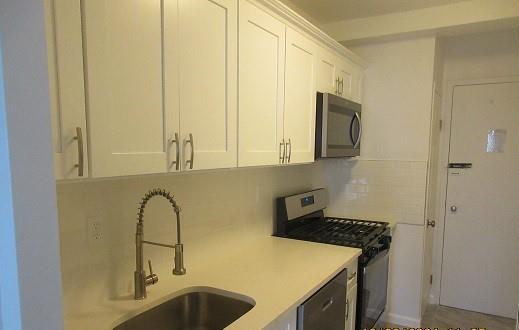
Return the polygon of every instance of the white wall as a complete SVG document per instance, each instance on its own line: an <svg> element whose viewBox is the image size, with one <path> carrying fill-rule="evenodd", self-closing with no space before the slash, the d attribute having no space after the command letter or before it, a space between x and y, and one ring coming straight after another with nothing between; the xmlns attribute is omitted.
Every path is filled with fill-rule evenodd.
<svg viewBox="0 0 519 330"><path fill-rule="evenodd" d="M275 197L306 191L318 185L317 165L308 165L195 172L173 175L144 176L97 181L89 181L70 183L59 183L57 187L61 243L65 320L70 316L81 317L95 310L96 306L111 298L131 295L133 291L133 273L135 266L135 250L134 237L138 202L149 189L159 187L172 191L181 208L182 235L185 251L185 266L190 272L190 266L197 258L209 263L215 260L204 260L205 249L219 248L224 254L226 249L239 249L238 241L254 235L271 235L273 230L274 204ZM168 202L159 198L150 201L145 212L145 234L147 239L172 243L176 236L174 215ZM155 272L160 276L171 274L173 251L167 249L145 246L145 258L152 259ZM104 237L99 242L89 239L87 223L90 218L100 219ZM223 230L226 238L237 237L231 242L221 240Z"/></svg>
<svg viewBox="0 0 519 330"><path fill-rule="evenodd" d="M497 31L478 34L472 34L444 39L444 64L443 71L444 81L502 77L506 76L519 75L519 29L511 30Z"/></svg>
<svg viewBox="0 0 519 330"><path fill-rule="evenodd" d="M299 5L295 4L293 0L280 0L281 2L301 16L308 21L314 25L320 28L321 25L322 24L306 11L302 9Z"/></svg>
<svg viewBox="0 0 519 330"><path fill-rule="evenodd" d="M392 233L393 241L390 254L390 268L388 292L388 306L385 318L388 323L395 324L418 328L421 324L421 295L422 279L424 231L422 226L400 224L395 227Z"/></svg>
<svg viewBox="0 0 519 330"><path fill-rule="evenodd" d="M517 20L519 16L519 2L514 0L470 0L448 3L443 5L373 16L323 24L322 28L329 33L332 37L341 42L356 43L392 38L418 36L431 36L449 33L467 33L477 31L485 31L492 29L517 27Z"/></svg>
<svg viewBox="0 0 519 330"><path fill-rule="evenodd" d="M433 80L435 44L435 38L419 38L407 40L369 44L352 48L352 50L370 63L365 73L365 80L363 88L363 110L362 114L363 122L362 159L413 161L427 162L428 158L431 100L431 95Z"/></svg>
<svg viewBox="0 0 519 330"><path fill-rule="evenodd" d="M333 215L386 220L397 224L390 277L387 320L401 325L418 326L421 318L421 303L424 232L424 217L429 149L429 144L436 38L418 38L413 39L367 44L351 49L370 63L365 73L363 91L363 134L361 158L354 160L326 160L319 163L323 177L322 181L330 188L331 204L326 212Z"/></svg>
<svg viewBox="0 0 519 330"><path fill-rule="evenodd" d="M447 38L442 41L442 54L443 95L449 95L447 90L449 81L466 80L486 78L495 78L519 75L519 29L507 30L465 35ZM438 214L438 218L435 237L433 261L433 273L434 277L430 300L438 304L441 273L443 238L444 214ZM445 200L444 192L446 187L441 185L446 175L447 156L446 145L444 142L440 151L440 163L438 167L439 193L440 193L438 203L443 204ZM442 114L446 114L447 101L444 97ZM438 204L437 209L442 208Z"/></svg>
<svg viewBox="0 0 519 330"><path fill-rule="evenodd" d="M435 60L435 65L433 98L430 135L430 148L429 161L427 175L425 218L426 223L430 220L438 223L439 218L437 209L439 192L438 181L439 151L440 144L441 122L443 71L442 42L438 40L436 49ZM430 296L431 286L430 276L433 275L433 264L434 242L435 234L440 228L436 226L432 227L427 226L425 230L424 243L424 269L422 281L422 313L424 313L427 306L431 301Z"/></svg>
<svg viewBox="0 0 519 330"><path fill-rule="evenodd" d="M3 70L3 88L5 96L0 105L0 158L0 204L2 219L0 226L1 252L0 264L1 318L4 329L61 329L63 325L61 310L61 280L59 264L58 232L49 113L48 85L43 4L40 0L21 0L13 1L1 0L0 5L0 34Z"/></svg>
<svg viewBox="0 0 519 330"><path fill-rule="evenodd" d="M386 221L393 223L423 224L424 214L426 165L422 162L416 162L389 160L361 160L332 159L319 162L324 184L330 190L330 205L327 210L327 214L338 216Z"/></svg>
<svg viewBox="0 0 519 330"><path fill-rule="evenodd" d="M369 62L369 66L365 73L363 92L363 108L362 112L363 130L361 157L354 160L328 160L320 162L324 176L323 180L330 189L331 200L329 213L354 217L366 217L374 219L384 219L394 222L420 225L424 224L424 212L431 111L431 102L436 38L419 38L406 40L368 44L352 48L355 52Z"/></svg>

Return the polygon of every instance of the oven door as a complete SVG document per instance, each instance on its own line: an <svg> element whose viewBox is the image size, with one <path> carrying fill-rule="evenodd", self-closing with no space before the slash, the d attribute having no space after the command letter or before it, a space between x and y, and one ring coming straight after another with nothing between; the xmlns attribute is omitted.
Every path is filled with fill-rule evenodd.
<svg viewBox="0 0 519 330"><path fill-rule="evenodd" d="M385 309L387 301L388 270L389 264L389 248L381 251L364 265L359 265L362 270L362 275L360 281L357 310L357 329L372 329Z"/></svg>
<svg viewBox="0 0 519 330"><path fill-rule="evenodd" d="M343 98L330 94L322 94L318 96L318 112L317 116L316 143L316 150L320 150L318 157L322 158L331 157L351 157L360 155L360 141L362 133L361 122L361 105Z"/></svg>

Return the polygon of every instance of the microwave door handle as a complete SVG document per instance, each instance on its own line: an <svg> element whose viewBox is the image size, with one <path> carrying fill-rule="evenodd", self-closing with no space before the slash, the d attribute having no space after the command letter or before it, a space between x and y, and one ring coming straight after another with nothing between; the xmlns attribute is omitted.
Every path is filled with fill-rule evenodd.
<svg viewBox="0 0 519 330"><path fill-rule="evenodd" d="M356 142L353 135L353 128L356 117L355 115L351 120L349 128L349 136L352 144L355 146Z"/></svg>
<svg viewBox="0 0 519 330"><path fill-rule="evenodd" d="M361 119L358 112L356 112L354 118L356 118L358 122L359 127L359 131L358 134L357 139L354 144L354 149L356 149L359 147L362 134L362 126ZM351 131L350 129L350 133L351 135Z"/></svg>

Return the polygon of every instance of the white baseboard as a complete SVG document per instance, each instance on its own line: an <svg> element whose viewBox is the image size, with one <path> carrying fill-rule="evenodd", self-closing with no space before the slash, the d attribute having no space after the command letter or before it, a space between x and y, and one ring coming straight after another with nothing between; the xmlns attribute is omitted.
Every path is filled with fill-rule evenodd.
<svg viewBox="0 0 519 330"><path fill-rule="evenodd" d="M417 328L421 326L421 319L417 319L404 316L392 313L385 313L383 316L385 322L401 326L404 326Z"/></svg>

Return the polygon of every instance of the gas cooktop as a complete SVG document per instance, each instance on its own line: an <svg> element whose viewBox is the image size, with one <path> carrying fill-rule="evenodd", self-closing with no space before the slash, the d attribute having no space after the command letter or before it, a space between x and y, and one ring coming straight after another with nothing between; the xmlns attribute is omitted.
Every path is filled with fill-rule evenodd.
<svg viewBox="0 0 519 330"><path fill-rule="evenodd" d="M372 221L333 217L325 217L324 210L327 206L328 200L327 191L324 189L318 189L304 193L278 198L277 201L276 236L358 248L366 250L377 244L381 236L390 236L387 222Z"/></svg>
<svg viewBox="0 0 519 330"><path fill-rule="evenodd" d="M388 223L375 221L358 220L341 218L326 217L324 218L317 218L307 219L300 221L299 226L294 226L286 233L286 237L303 240L319 242L352 247L363 248L379 236L386 230Z"/></svg>

